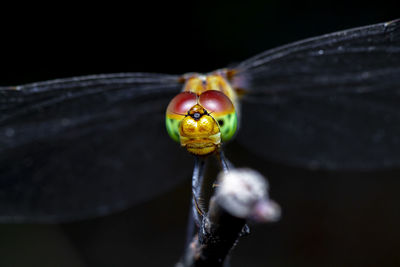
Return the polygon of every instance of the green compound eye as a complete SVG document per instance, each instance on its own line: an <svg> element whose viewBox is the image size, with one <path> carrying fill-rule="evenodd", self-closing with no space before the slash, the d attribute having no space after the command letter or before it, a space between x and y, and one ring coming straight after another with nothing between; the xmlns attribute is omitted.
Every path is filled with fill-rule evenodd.
<svg viewBox="0 0 400 267"><path fill-rule="evenodd" d="M166 121L165 119L167 131L170 137L175 141L179 143L180 141L179 130L180 122L185 116L189 109L197 103L197 95L193 93L189 92L182 92L175 96L170 102L167 108L166 113Z"/></svg>
<svg viewBox="0 0 400 267"><path fill-rule="evenodd" d="M237 115L234 107L231 101L226 95L219 91L214 90L210 90L203 93L199 96L199 102L214 118L218 122L221 135L221 138L223 142L229 141L234 135L236 131L237 127Z"/></svg>
<svg viewBox="0 0 400 267"><path fill-rule="evenodd" d="M179 119L169 118L167 115L166 118L166 125L167 131L170 137L175 141L179 143L180 142L179 131L179 125L180 121Z"/></svg>
<svg viewBox="0 0 400 267"><path fill-rule="evenodd" d="M236 131L237 127L237 116L236 112L234 112L222 116L216 117L214 118L216 119L218 123L220 128L221 136L223 142L229 141L234 135Z"/></svg>

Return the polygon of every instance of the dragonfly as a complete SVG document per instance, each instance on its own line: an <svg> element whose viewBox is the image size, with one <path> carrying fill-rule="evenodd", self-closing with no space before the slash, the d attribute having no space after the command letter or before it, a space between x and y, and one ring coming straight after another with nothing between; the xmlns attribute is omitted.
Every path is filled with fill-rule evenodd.
<svg viewBox="0 0 400 267"><path fill-rule="evenodd" d="M187 178L190 174L193 159L172 141L165 130L166 110L172 99L181 92L190 75L177 75L142 73L118 73L66 78L0 88L0 204L0 223L48 223L65 222L106 215L149 199L170 189ZM269 50L233 66L209 73L220 73L237 96L237 131L226 139L234 138L243 146L266 160L305 168L335 170L367 170L383 168L395 168L400 166L400 40L400 19L383 23L346 30L304 40ZM178 116L188 115L176 112Z"/></svg>

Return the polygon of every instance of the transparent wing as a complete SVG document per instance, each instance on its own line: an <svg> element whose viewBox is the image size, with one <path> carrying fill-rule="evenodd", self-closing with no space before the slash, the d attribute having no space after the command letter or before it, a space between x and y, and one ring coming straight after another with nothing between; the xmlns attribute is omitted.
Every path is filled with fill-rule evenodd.
<svg viewBox="0 0 400 267"><path fill-rule="evenodd" d="M165 110L169 101L181 88L177 77L157 74L127 73L78 77L37 83L14 87L0 87L0 222L55 222L81 219L99 215L104 215L152 197L172 187L185 178L190 179L191 159L169 139L164 128Z"/></svg>
<svg viewBox="0 0 400 267"><path fill-rule="evenodd" d="M347 30L305 40L267 51L236 66L238 72L234 79L234 85L245 89L249 92L244 96L242 105L243 113L242 123L238 138L247 147L267 159L305 167L335 169L367 169L400 166L400 19L395 21Z"/></svg>

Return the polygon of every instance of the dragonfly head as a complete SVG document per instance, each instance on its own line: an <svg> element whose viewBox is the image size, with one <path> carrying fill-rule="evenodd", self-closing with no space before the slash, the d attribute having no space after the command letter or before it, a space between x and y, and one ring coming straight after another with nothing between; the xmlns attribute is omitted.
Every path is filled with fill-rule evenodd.
<svg viewBox="0 0 400 267"><path fill-rule="evenodd" d="M233 137L237 127L237 116L233 105L229 98L221 92L214 90L210 90L204 92L199 95L195 93L186 91L179 94L171 101L167 109L166 116L166 124L167 130L171 138L176 141L181 143L190 153L198 155L205 155L210 154L217 150L221 143L229 140Z"/></svg>

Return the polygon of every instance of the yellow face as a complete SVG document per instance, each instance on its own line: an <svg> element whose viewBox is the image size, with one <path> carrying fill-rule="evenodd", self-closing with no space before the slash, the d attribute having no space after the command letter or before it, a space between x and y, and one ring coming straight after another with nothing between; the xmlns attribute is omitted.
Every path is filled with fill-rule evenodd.
<svg viewBox="0 0 400 267"><path fill-rule="evenodd" d="M210 115L207 112L202 106L196 104L189 110L188 115L183 118L180 124L179 131L181 145L185 147L191 153L198 155L206 155L212 153L220 146L221 140L221 136L219 126L216 120Z"/></svg>

